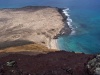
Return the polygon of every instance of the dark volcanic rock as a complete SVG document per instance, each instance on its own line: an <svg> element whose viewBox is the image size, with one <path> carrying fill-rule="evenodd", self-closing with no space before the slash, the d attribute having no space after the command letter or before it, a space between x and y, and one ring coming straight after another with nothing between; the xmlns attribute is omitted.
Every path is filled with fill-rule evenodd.
<svg viewBox="0 0 100 75"><path fill-rule="evenodd" d="M75 54L76 53L61 51L57 51L59 52L53 52L46 54L40 54L36 56L32 55L30 57L30 55L14 54L10 54L6 56L4 56L0 58L0 62L3 63L0 68L3 68L1 69L0 69L0 73L3 73L0 75L10 75L6 73L11 73L13 69L14 74L13 72L11 75L88 75L87 70L87 69L86 65L89 60L95 57L92 55L87 55L79 53ZM13 60L16 61L17 66L12 66L14 67L9 66L7 67L7 65L5 68L3 64L6 64L9 60ZM9 68L8 67L10 67L10 72L9 69ZM12 62L11 63L12 65Z"/></svg>
<svg viewBox="0 0 100 75"><path fill-rule="evenodd" d="M56 36L60 37L58 36L62 35L69 35L72 31L67 22L68 21L67 18L68 18L63 12L63 10L66 8L58 8L59 13L62 15L63 19L62 21L63 21L65 25L64 24L64 28L61 29L60 33L61 34Z"/></svg>
<svg viewBox="0 0 100 75"><path fill-rule="evenodd" d="M100 75L100 55L97 55L96 58L93 59L88 62L87 66L90 74L95 75Z"/></svg>

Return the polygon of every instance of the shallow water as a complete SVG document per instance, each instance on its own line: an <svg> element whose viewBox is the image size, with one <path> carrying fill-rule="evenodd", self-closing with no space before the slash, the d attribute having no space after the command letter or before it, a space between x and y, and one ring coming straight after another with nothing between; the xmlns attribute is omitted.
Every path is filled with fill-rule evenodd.
<svg viewBox="0 0 100 75"><path fill-rule="evenodd" d="M72 19L72 23L71 23L75 30L75 34L67 36L68 35L66 35L59 37L58 41L59 45L59 48L63 50L79 52L81 52L93 54L100 53L100 0L42 0L44 1L38 0L18 0L20 1L16 0L9 0L3 1L5 0L0 0L0 8L14 8L26 6L30 5L37 6L49 6L65 8L69 8L70 10L68 11L71 19Z"/></svg>

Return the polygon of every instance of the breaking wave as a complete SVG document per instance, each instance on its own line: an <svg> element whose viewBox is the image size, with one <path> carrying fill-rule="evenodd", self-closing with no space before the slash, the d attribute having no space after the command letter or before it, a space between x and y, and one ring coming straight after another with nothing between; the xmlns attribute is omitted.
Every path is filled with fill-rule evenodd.
<svg viewBox="0 0 100 75"><path fill-rule="evenodd" d="M68 13L69 9L68 7L67 9L63 9L63 12L67 18L66 21L69 27L69 29L70 27L72 31L70 35L74 35L75 34L75 30L73 26L72 25L72 18L71 20L69 13L68 15L69 11Z"/></svg>

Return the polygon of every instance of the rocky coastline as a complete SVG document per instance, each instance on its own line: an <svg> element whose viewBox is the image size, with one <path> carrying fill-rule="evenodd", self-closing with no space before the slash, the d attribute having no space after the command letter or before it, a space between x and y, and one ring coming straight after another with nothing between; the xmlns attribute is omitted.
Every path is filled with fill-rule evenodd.
<svg viewBox="0 0 100 75"><path fill-rule="evenodd" d="M59 13L60 13L63 18L62 20L64 23L64 27L60 30L59 34L58 34L53 38L56 39L60 36L65 35L69 35L72 31L68 24L67 23L67 18L68 18L63 12L63 10L66 8L57 8Z"/></svg>

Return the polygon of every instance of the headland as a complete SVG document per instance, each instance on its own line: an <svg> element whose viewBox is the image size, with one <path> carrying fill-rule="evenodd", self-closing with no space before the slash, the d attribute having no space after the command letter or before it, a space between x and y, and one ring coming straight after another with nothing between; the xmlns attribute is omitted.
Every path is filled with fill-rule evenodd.
<svg viewBox="0 0 100 75"><path fill-rule="evenodd" d="M50 49L57 49L56 42L57 44L57 40L56 40L58 37L63 31L62 31L64 27L65 23L64 21L65 19L64 15L62 15L62 9L58 8L49 7L43 6L29 6L21 8L7 9L0 9L0 48L1 50L5 48L19 46L29 44L35 43L33 44L39 44L44 46ZM69 30L69 27L68 28Z"/></svg>

